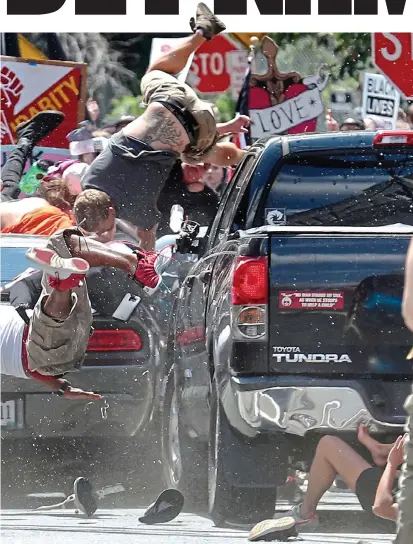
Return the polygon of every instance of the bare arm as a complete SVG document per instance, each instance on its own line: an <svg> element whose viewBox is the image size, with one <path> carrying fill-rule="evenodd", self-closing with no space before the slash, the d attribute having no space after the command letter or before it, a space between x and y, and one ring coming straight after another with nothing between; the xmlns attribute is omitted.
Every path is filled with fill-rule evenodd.
<svg viewBox="0 0 413 544"><path fill-rule="evenodd" d="M376 492L375 502L373 508L373 512L376 516L393 521L397 520L399 505L394 501L392 493L394 483L397 473L397 467L389 463L388 463L383 474Z"/></svg>
<svg viewBox="0 0 413 544"><path fill-rule="evenodd" d="M223 123L217 123L217 131L219 135L231 134L246 133L248 132L248 127L250 123L250 117L243 115L239 115L230 121Z"/></svg>
<svg viewBox="0 0 413 544"><path fill-rule="evenodd" d="M410 243L406 259L405 268L405 279L403 297L402 310L402 314L406 325L413 333L413 238Z"/></svg>
<svg viewBox="0 0 413 544"><path fill-rule="evenodd" d="M396 479L398 468L402 463L404 458L404 445L407 435L398 437L389 455L387 464L377 489L373 511L374 514L382 518L396 521L398 516L399 506L394 500L392 493L395 479Z"/></svg>
<svg viewBox="0 0 413 544"><path fill-rule="evenodd" d="M226 142L217 143L212 150L202 157L202 162L207 163L211 163L219 166L228 167L236 165L240 162L247 152L246 150L242 150L232 143Z"/></svg>

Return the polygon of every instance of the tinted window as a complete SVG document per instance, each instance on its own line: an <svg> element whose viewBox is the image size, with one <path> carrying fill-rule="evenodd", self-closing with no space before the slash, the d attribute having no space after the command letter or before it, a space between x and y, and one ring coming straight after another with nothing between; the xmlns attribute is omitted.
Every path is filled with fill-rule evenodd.
<svg viewBox="0 0 413 544"><path fill-rule="evenodd" d="M405 155L384 160L375 156L331 156L310 156L302 157L293 157L285 161L280 169L276 174L260 212L259 222L266 225L269 209L282 211L287 225L312 225L333 226L337 225L364 226L377 226L381 224L402 223L411 224L413 185L413 158ZM278 220L282 216L277 214Z"/></svg>

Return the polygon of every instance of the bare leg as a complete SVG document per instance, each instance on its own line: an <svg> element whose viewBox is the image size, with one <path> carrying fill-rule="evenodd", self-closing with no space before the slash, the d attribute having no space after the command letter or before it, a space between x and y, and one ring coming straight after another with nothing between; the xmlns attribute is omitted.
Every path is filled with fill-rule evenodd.
<svg viewBox="0 0 413 544"><path fill-rule="evenodd" d="M307 519L315 514L319 501L324 494L331 486L337 474L345 481L349 488L355 491L357 480L362 472L372 466L366 461L346 443L339 438L331 436L325 436L319 442L313 462L310 471L308 479L308 488L301 509L301 516Z"/></svg>
<svg viewBox="0 0 413 544"><path fill-rule="evenodd" d="M174 49L168 52L158 59L149 67L148 72L159 70L172 75L175 75L182 71L185 67L191 54L195 52L205 41L205 39L199 29L196 33L190 36Z"/></svg>
<svg viewBox="0 0 413 544"><path fill-rule="evenodd" d="M98 267L103 266L116 268L133 275L136 269L138 260L136 254L123 254L113 250L98 241L73 234L69 234L66 238L66 242L73 257L79 257L87 261L90 267Z"/></svg>
<svg viewBox="0 0 413 544"><path fill-rule="evenodd" d="M71 291L60 291L56 289L53 289L50 294L44 299L45 301L42 308L45 314L49 317L60 321L64 321L69 315L72 308L72 304Z"/></svg>

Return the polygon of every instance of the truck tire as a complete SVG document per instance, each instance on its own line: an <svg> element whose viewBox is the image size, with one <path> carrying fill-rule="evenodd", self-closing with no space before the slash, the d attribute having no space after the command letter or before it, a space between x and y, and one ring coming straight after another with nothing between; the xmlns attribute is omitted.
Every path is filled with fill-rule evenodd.
<svg viewBox="0 0 413 544"><path fill-rule="evenodd" d="M231 437L234 436L218 397L217 387L215 378L212 385L211 408L211 420L208 465L208 483L209 515L217 527L249 526L274 516L276 496L276 488L235 487L227 481L224 466L224 451L228 457L228 451L231 446Z"/></svg>
<svg viewBox="0 0 413 544"><path fill-rule="evenodd" d="M183 427L174 382L174 372L173 367L168 375L162 417L162 462L164 482L167 487L177 489L182 492L185 498L186 507L201 513L205 513L207 506L207 489L208 449L206 443L198 442L187 435Z"/></svg>

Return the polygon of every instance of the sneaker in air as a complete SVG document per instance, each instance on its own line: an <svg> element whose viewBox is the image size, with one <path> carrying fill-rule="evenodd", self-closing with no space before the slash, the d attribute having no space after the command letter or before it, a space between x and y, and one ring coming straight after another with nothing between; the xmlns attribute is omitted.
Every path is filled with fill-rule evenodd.
<svg viewBox="0 0 413 544"><path fill-rule="evenodd" d="M92 515L96 512L97 508L97 503L94 496L93 489L92 485L89 480L83 477L80 477L75 480L74 485L74 501L75 507L83 513L88 517L92 517Z"/></svg>
<svg viewBox="0 0 413 544"><path fill-rule="evenodd" d="M16 135L18 140L25 138L34 145L52 132L62 123L66 116L61 111L50 111L42 111L29 120L17 126L16 131Z"/></svg>
<svg viewBox="0 0 413 544"><path fill-rule="evenodd" d="M204 3L199 3L197 7L196 16L195 18L191 18L190 23L191 28L194 33L198 30L202 30L204 38L209 41L215 36L221 33L226 30L225 24L217 17L213 13Z"/></svg>

